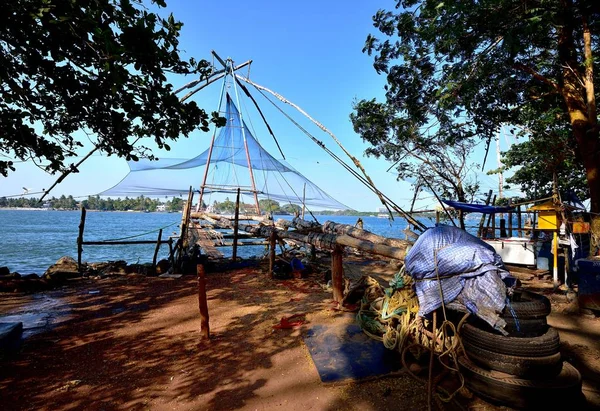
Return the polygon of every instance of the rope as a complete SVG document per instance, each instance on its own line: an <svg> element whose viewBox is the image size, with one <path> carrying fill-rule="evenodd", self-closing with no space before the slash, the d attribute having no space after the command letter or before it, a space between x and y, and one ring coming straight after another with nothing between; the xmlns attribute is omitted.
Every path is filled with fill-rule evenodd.
<svg viewBox="0 0 600 411"><path fill-rule="evenodd" d="M179 224L179 222L175 222L173 223L157 229L146 232L143 233L130 236L113 239L98 240L104 242L113 241L117 241L129 239L138 237L153 233L172 226L178 224Z"/></svg>

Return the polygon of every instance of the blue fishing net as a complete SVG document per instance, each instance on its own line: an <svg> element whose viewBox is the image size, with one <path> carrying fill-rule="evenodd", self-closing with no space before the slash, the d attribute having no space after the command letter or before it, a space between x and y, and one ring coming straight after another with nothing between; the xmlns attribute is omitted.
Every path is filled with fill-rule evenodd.
<svg viewBox="0 0 600 411"><path fill-rule="evenodd" d="M349 209L326 193L283 160L278 160L264 149L247 126L230 96L226 94L225 110L220 113L227 121L226 126L217 130L212 146L193 158L185 159L162 158L157 161L141 160L137 162L128 162L131 171L122 181L115 186L100 194L108 196L142 195L151 196L168 196L187 195L190 186L198 190L203 180L207 163L209 163L206 186L204 192L208 196L214 193L227 193L236 194L239 187L243 196L251 196L254 192L249 170L252 170L256 191L259 198L274 200L284 204L288 203L301 205L304 198L306 205L330 209Z"/></svg>

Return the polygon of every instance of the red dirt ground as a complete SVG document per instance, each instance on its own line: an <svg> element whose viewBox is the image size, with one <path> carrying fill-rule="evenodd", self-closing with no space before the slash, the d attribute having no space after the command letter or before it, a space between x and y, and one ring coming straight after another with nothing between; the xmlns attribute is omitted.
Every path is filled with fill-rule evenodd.
<svg viewBox="0 0 600 411"><path fill-rule="evenodd" d="M197 290L194 276L175 279L149 278L137 275L118 276L97 280L82 280L63 289L45 293L45 297L58 299L59 303L51 311L55 313L70 313L68 318L57 314L53 319L54 327L26 339L21 351L12 357L0 360L0 409L5 410L265 410L346 410L427 409L427 388L404 373L392 377L362 382L333 385L322 384L301 337L309 325L353 321L346 313L334 310L330 291L324 291L316 276L305 280L276 281L266 277L263 269L248 268L207 275L208 302L212 338L208 341L200 339ZM600 373L600 320L571 314L560 295L552 298L557 311L550 316L549 322L560 330L564 354L581 370L586 380L585 395L600 407L597 390ZM30 303L33 297L27 295L3 294L0 300L0 314L14 311ZM272 329L282 317L299 313L306 314L306 324L294 329ZM461 396L462 409L492 410L507 409ZM362 268L370 274L388 278L395 270L392 266L382 264Z"/></svg>

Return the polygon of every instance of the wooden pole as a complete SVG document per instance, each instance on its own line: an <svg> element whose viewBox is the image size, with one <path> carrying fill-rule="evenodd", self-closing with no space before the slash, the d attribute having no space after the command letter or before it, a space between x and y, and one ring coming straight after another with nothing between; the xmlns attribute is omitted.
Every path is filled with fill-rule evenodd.
<svg viewBox="0 0 600 411"><path fill-rule="evenodd" d="M275 259L277 236L275 230L272 230L272 231L269 237L269 275L272 276L273 274Z"/></svg>
<svg viewBox="0 0 600 411"><path fill-rule="evenodd" d="M487 225L486 223L485 237L487 238L489 235L489 230L490 224L493 218L495 221L495 215L494 213L490 213L488 216ZM496 200L496 196L495 194L491 203L493 205L494 205ZM495 238L495 231L493 231L492 234L492 238ZM494 229L495 227L495 222L494 224Z"/></svg>
<svg viewBox="0 0 600 411"><path fill-rule="evenodd" d="M82 267L81 262L82 264L83 240L85 223L86 215L86 211L85 207L81 207L81 215L79 227L79 233L77 241L78 261L78 272L82 273Z"/></svg>
<svg viewBox="0 0 600 411"><path fill-rule="evenodd" d="M302 212L301 216L303 220L305 217L305 213L306 205L305 207L306 189L306 183L304 183L303 190L303 195L302 208Z"/></svg>
<svg viewBox="0 0 600 411"><path fill-rule="evenodd" d="M521 205L519 205L517 209L517 224L518 236L521 237L523 236L522 227L522 222Z"/></svg>
<svg viewBox="0 0 600 411"><path fill-rule="evenodd" d="M158 238L156 244L155 251L154 251L152 267L155 268L156 268L157 257L161 243L163 229L162 231L162 227L159 231Z"/></svg>
<svg viewBox="0 0 600 411"><path fill-rule="evenodd" d="M331 266L332 276L333 299L339 303L341 303L343 296L343 259L342 261L344 247L340 246L336 246L332 252Z"/></svg>
<svg viewBox="0 0 600 411"><path fill-rule="evenodd" d="M200 330L202 338L210 339L209 316L207 302L206 290L206 286L205 271L202 264L197 265L198 287L199 304L200 318Z"/></svg>
<svg viewBox="0 0 600 411"><path fill-rule="evenodd" d="M492 222L491 220L492 226L492 238L496 238L496 214L494 213L491 214Z"/></svg>
<svg viewBox="0 0 600 411"><path fill-rule="evenodd" d="M507 236L506 225L506 221L503 217L499 220L500 224L500 237L502 238L506 238Z"/></svg>
<svg viewBox="0 0 600 411"><path fill-rule="evenodd" d="M508 231L509 237L512 237L513 235L513 214L512 212L508 212ZM512 206L511 202L509 199L509 206Z"/></svg>
<svg viewBox="0 0 600 411"><path fill-rule="evenodd" d="M232 257L232 261L236 263L237 257L238 232L239 217L240 195L240 189L238 186L237 193L235 211L234 225L233 230L233 238Z"/></svg>
<svg viewBox="0 0 600 411"><path fill-rule="evenodd" d="M485 214L482 214L477 235L480 239L483 235L483 226L485 222ZM489 190L487 198L485 204L488 205L489 205L493 191L491 190Z"/></svg>
<svg viewBox="0 0 600 411"><path fill-rule="evenodd" d="M553 231L553 244L552 242L553 249L553 281L554 289L557 289L559 285L558 272L558 236L557 231Z"/></svg>

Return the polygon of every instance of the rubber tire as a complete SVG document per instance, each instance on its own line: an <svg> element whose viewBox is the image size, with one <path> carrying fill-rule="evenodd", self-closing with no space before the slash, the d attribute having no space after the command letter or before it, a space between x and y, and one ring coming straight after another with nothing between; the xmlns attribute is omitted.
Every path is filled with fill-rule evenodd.
<svg viewBox="0 0 600 411"><path fill-rule="evenodd" d="M509 336L526 337L533 337L543 335L546 331L548 327L546 317L540 318L526 318L524 319L520 318L516 319L512 317L502 317L506 322L505 331L509 332ZM517 327L517 319L518 321L519 327Z"/></svg>
<svg viewBox="0 0 600 411"><path fill-rule="evenodd" d="M504 319L511 318L525 319L544 318L551 313L551 305L548 298L540 294L521 289L516 289L514 293L501 315Z"/></svg>
<svg viewBox="0 0 600 411"><path fill-rule="evenodd" d="M522 357L496 353L480 348L465 341L463 341L464 348L469 359L475 364L485 369L498 371L519 377L526 378L534 378L545 379L552 378L559 374L562 368L561 355L557 353L550 356L540 357Z"/></svg>
<svg viewBox="0 0 600 411"><path fill-rule="evenodd" d="M548 327L546 318L530 319L518 319L519 326L517 329L517 319L510 317L512 318L503 318L506 323L504 330L508 332L508 336L521 337L536 337L542 335L546 332ZM486 322L477 317L470 317L468 322L474 326L492 333L501 334L500 331L493 328Z"/></svg>
<svg viewBox="0 0 600 411"><path fill-rule="evenodd" d="M553 327L548 327L545 333L536 337L517 337L505 336L483 330L467 323L461 327L460 333L462 340L483 349L496 353L515 356L530 357L541 357L554 355L559 352L560 345L560 341L558 333Z"/></svg>
<svg viewBox="0 0 600 411"><path fill-rule="evenodd" d="M466 387L481 397L492 402L504 404L514 408L525 409L580 409L584 405L585 398L582 392L582 381L580 373L569 363L563 362L561 371L555 378L543 380L533 380L518 378L511 375L494 371L487 371L476 365L463 356L458 359L460 369L465 379Z"/></svg>

